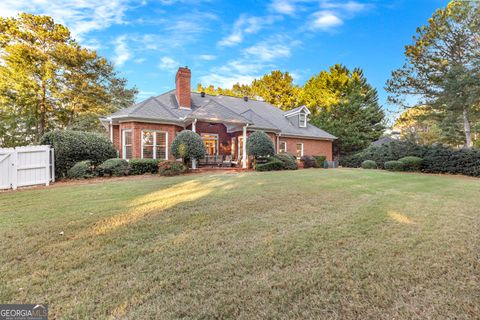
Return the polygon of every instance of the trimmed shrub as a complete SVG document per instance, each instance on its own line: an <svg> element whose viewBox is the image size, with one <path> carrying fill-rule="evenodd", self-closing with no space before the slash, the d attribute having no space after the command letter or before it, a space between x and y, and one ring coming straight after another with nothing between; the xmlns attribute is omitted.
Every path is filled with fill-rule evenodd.
<svg viewBox="0 0 480 320"><path fill-rule="evenodd" d="M71 168L67 171L67 177L71 179L82 179L91 178L95 176L95 172L94 168L89 160L84 160L86 161L82 161L78 162Z"/></svg>
<svg viewBox="0 0 480 320"><path fill-rule="evenodd" d="M314 156L314 157L316 161L316 167L319 168L324 168L324 163L326 160L326 156L321 155L319 156Z"/></svg>
<svg viewBox="0 0 480 320"><path fill-rule="evenodd" d="M406 171L420 171L422 166L423 159L419 157L411 156L408 156L401 158L397 161L399 161L403 163L403 169Z"/></svg>
<svg viewBox="0 0 480 320"><path fill-rule="evenodd" d="M171 150L172 154L177 158L182 158L185 163L193 159L197 160L203 158L206 152L205 147L201 138L198 134L192 131L188 130L183 130L176 136L171 145Z"/></svg>
<svg viewBox="0 0 480 320"><path fill-rule="evenodd" d="M271 156L275 154L274 144L270 138L265 132L261 131L256 131L252 133L247 139L246 146L248 155L254 156L255 158L262 157L266 157Z"/></svg>
<svg viewBox="0 0 480 320"><path fill-rule="evenodd" d="M393 160L392 161L388 161L384 163L384 167L386 170L393 171L402 171L404 167L403 163L399 161Z"/></svg>
<svg viewBox="0 0 480 320"><path fill-rule="evenodd" d="M364 169L377 169L377 165L375 161L371 160L366 160L362 162L361 167Z"/></svg>
<svg viewBox="0 0 480 320"><path fill-rule="evenodd" d="M181 162L175 161L160 161L158 165L158 173L162 176L173 176L182 174L186 172L187 171L187 167Z"/></svg>
<svg viewBox="0 0 480 320"><path fill-rule="evenodd" d="M317 166L317 162L315 158L313 156L307 155L303 155L300 160L303 164L303 167L306 168L313 168Z"/></svg>
<svg viewBox="0 0 480 320"><path fill-rule="evenodd" d="M78 161L90 160L93 166L97 166L106 160L117 156L117 152L114 146L105 136L95 133L67 130L62 131L56 130L44 134L40 141L40 144L50 145L54 148L55 160L55 174L57 178L65 177L68 170L74 166Z"/></svg>
<svg viewBox="0 0 480 320"><path fill-rule="evenodd" d="M123 159L116 158L112 158L105 161L99 166L97 168L97 172L98 172L100 176L123 176L128 175L128 172L129 166L127 161Z"/></svg>
<svg viewBox="0 0 480 320"><path fill-rule="evenodd" d="M290 154L286 153L281 153L273 156L272 158L276 159L282 162L283 164L283 169L288 170L294 170L298 169L298 166L296 161L296 157Z"/></svg>
<svg viewBox="0 0 480 320"><path fill-rule="evenodd" d="M276 158L272 157L268 162L255 165L255 170L258 171L271 171L280 170L284 169L284 163Z"/></svg>
<svg viewBox="0 0 480 320"><path fill-rule="evenodd" d="M129 174L132 175L140 175L148 173L152 173L153 174L158 172L158 168L159 160L155 159L131 159L129 162Z"/></svg>

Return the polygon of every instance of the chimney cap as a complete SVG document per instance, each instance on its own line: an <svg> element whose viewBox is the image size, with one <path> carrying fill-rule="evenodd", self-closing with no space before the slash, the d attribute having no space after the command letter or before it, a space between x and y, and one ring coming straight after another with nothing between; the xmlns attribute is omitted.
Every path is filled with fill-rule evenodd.
<svg viewBox="0 0 480 320"><path fill-rule="evenodd" d="M244 96L244 98L243 98L246 103L248 100L248 96Z"/></svg>

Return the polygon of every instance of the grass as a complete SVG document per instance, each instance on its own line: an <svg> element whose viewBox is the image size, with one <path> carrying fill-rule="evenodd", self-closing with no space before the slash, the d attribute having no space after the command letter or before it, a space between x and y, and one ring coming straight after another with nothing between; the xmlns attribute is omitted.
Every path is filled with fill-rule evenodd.
<svg viewBox="0 0 480 320"><path fill-rule="evenodd" d="M48 303L51 318L200 319L302 319L306 318L341 319L416 319L476 318L480 313L480 196L480 180L460 177L396 173L375 170L345 169L332 170L311 169L285 172L192 175L172 178L148 177L141 179L112 180L100 183L68 185L0 194L0 303Z"/></svg>

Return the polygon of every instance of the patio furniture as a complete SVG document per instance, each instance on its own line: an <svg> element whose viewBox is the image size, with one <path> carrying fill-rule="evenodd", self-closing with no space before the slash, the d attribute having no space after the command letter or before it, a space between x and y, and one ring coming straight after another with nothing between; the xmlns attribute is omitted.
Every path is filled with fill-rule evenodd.
<svg viewBox="0 0 480 320"><path fill-rule="evenodd" d="M231 155L227 155L226 157L225 155L225 159L222 163L222 167L231 167L232 165L232 157Z"/></svg>

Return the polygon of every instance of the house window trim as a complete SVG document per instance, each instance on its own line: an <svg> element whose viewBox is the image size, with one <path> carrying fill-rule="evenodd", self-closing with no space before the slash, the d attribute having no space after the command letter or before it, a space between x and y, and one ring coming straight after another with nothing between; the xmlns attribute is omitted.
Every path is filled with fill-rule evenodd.
<svg viewBox="0 0 480 320"><path fill-rule="evenodd" d="M216 155L218 156L219 154L219 134L215 133L211 133L203 132L205 133L201 133L200 135L202 139L202 143L203 141L203 137L207 135L210 136L214 136L216 137L215 154Z"/></svg>
<svg viewBox="0 0 480 320"><path fill-rule="evenodd" d="M153 137L153 159L164 160L168 160L169 155L168 152L168 131L160 130L142 130L141 133L141 159L144 159L144 141L143 136L145 132L151 132L155 133ZM165 133L165 158L163 159L158 159L156 154L157 152L157 133Z"/></svg>
<svg viewBox="0 0 480 320"><path fill-rule="evenodd" d="M298 118L299 123L299 127L306 128L307 124L307 115L304 113L299 113L299 120ZM302 123L302 116L304 117L303 120L303 126Z"/></svg>
<svg viewBox="0 0 480 320"><path fill-rule="evenodd" d="M131 129L122 129L122 159L129 160L131 159L127 159L126 154L125 133L126 134L127 132L131 133L131 144L129 145L132 149L132 158L133 156L133 130Z"/></svg>
<svg viewBox="0 0 480 320"><path fill-rule="evenodd" d="M279 143L279 153L283 153L281 152L286 153L287 151L287 142L285 141L280 140ZM282 152L282 144L286 145L285 146L284 150Z"/></svg>
<svg viewBox="0 0 480 320"><path fill-rule="evenodd" d="M300 158L303 157L304 153L304 143L302 142L297 142L296 145L296 153L298 154L298 146L300 143L301 147L301 152L300 157L297 155L297 159L301 159Z"/></svg>

